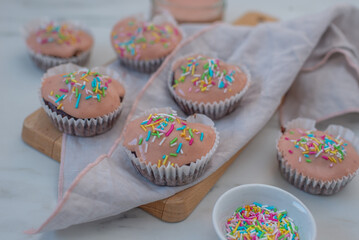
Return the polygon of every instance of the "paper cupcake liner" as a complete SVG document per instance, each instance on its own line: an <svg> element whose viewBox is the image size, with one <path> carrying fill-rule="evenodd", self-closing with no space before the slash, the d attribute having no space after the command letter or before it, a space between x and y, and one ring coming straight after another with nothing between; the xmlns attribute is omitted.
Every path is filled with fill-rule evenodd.
<svg viewBox="0 0 359 240"><path fill-rule="evenodd" d="M249 87L250 86L251 78L250 72L248 70L245 66L239 65L238 66L242 72L247 76L247 82L244 88L238 93L222 101L210 103L196 102L190 101L192 100L187 100L179 96L175 91L172 86L173 78L173 65L172 65L170 73L168 77L168 87L172 96L176 102L180 107L186 114L191 115L195 113L199 113L204 114L215 120L215 119L219 119L230 113L234 111L239 104L239 102Z"/></svg>
<svg viewBox="0 0 359 240"><path fill-rule="evenodd" d="M334 179L329 181L317 180L311 177L305 176L297 171L291 167L283 157L279 150L278 145L279 138L278 137L276 148L277 146L277 157L281 174L287 181L296 187L304 191L312 194L321 195L331 195L336 193L346 186L352 179L356 175L359 173L359 169L352 173L346 176L344 176L338 179ZM326 130L329 134L342 136L345 140L349 142L353 145L357 152L359 152L359 140L352 131L348 129L341 126L335 125L330 125ZM316 130L315 125L315 121L310 119L298 118L291 121L286 124L286 129L301 128L311 130Z"/></svg>
<svg viewBox="0 0 359 240"><path fill-rule="evenodd" d="M41 54L34 51L26 45L27 51L30 57L39 68L45 71L48 69L62 64L71 63L83 66L86 64L90 57L92 48L86 51L80 53L79 55L68 58L63 58L46 55ZM24 26L22 31L25 39L29 36L29 34L37 30L41 26L51 21L50 19L37 19L39 20L34 20L29 23L25 26ZM88 29L83 25L77 22L67 21L63 21L63 23L67 23L73 26L77 29L80 29L84 31L88 34L93 38L93 36L89 29Z"/></svg>
<svg viewBox="0 0 359 240"><path fill-rule="evenodd" d="M192 122L201 123L210 126L214 129L216 136L215 142L213 146L207 154L194 162L191 162L190 165L186 165L178 166L179 165L171 166L172 165L158 167L156 164L147 163L142 161L133 154L132 155L131 151L125 148L125 150L128 155L131 162L140 174L156 185L167 186L179 186L188 184L192 182L202 175L205 170L207 165L210 161L219 144L219 134L216 129L212 120L205 116L200 114L196 114L195 116L190 116L186 119L188 122ZM146 111L142 114L134 118L144 117L151 113L155 112L172 113L176 112L169 108L163 108L161 109L153 109Z"/></svg>
<svg viewBox="0 0 359 240"><path fill-rule="evenodd" d="M152 73L156 71L161 65L164 60L167 56L162 57L162 58L150 60L139 60L123 58L119 56L118 55L118 59L121 65L122 64L124 66L137 71L144 73Z"/></svg>
<svg viewBox="0 0 359 240"><path fill-rule="evenodd" d="M105 115L94 118L84 119L79 119L69 118L66 116L64 117L60 114L51 110L45 103L41 94L41 87L39 91L39 96L41 104L43 108L52 121L54 125L58 130L67 134L84 137L88 137L98 135L110 130L119 116L122 110L123 106L123 100L117 109L110 113ZM41 83L46 78L58 74L66 72L71 72L76 71L83 70L87 71L87 69L82 67L77 66L70 63L51 68L43 75ZM124 86L120 79L119 75L115 72L108 68L102 67L96 67L91 70L105 74L118 81Z"/></svg>

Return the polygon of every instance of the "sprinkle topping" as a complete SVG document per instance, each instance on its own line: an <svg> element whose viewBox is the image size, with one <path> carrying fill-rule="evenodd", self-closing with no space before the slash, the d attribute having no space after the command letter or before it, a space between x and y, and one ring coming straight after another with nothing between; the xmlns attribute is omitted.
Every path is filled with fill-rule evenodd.
<svg viewBox="0 0 359 240"><path fill-rule="evenodd" d="M106 96L109 85L113 80L108 76L103 75L97 72L93 72L89 70L87 71L73 72L62 75L62 80L63 86L58 89L51 89L50 93L47 97L53 100L58 109L65 110L63 104L64 101L69 101L73 105L75 109L79 109L81 106L81 101L88 101L101 102L101 98Z"/></svg>
<svg viewBox="0 0 359 240"><path fill-rule="evenodd" d="M36 39L38 43L42 44L53 43L53 42L62 45L62 44L73 45L80 42L80 38L77 35L77 31L72 28L66 24L60 24L52 22L51 22L46 25L41 27L36 33L37 38Z"/></svg>
<svg viewBox="0 0 359 240"><path fill-rule="evenodd" d="M186 65L180 67L182 71L181 75L178 79L174 79L174 83L171 87L176 88L180 84L190 80L193 84L193 86L187 90L190 92L194 90L196 92L205 92L209 91L213 87L220 89L223 89L224 94L225 93L232 90L231 87L232 84L235 80L234 75L236 71L231 69L228 73L226 69L220 67L220 60L215 58L208 58L200 56L190 57L185 60L187 60Z"/></svg>
<svg viewBox="0 0 359 240"><path fill-rule="evenodd" d="M166 49L172 46L173 42L173 36L180 36L180 34L176 28L170 24L166 23L161 25L142 21L132 18L127 22L127 26L123 26L117 29L116 28L112 31L112 35L113 43L115 49L121 57L128 56L133 56L136 60L140 58L142 53L145 49L154 45L160 45L162 49ZM121 26L120 24L117 26Z"/></svg>
<svg viewBox="0 0 359 240"><path fill-rule="evenodd" d="M138 142L138 145L146 144L145 154L151 146L148 144L156 144L161 146L162 151L160 154L161 158L156 161L156 166L165 166L172 165L170 166L181 165L178 158L179 155L190 154L185 152L184 146L191 146L195 142L202 142L205 137L205 134L197 129L189 127L186 122L175 114L157 113L149 115L145 120L139 123L139 128L141 129L141 133L133 140L130 142ZM167 145L167 148L162 147ZM170 151L166 150L170 149Z"/></svg>
<svg viewBox="0 0 359 240"><path fill-rule="evenodd" d="M263 205L254 201L253 204L240 207L236 210L230 218L228 218L225 225L226 229L226 239L250 240L252 239L287 240L299 240L298 228L290 217L289 218L285 210L278 211L274 206Z"/></svg>
<svg viewBox="0 0 359 240"><path fill-rule="evenodd" d="M300 129L295 129L298 133L302 135L299 139L295 140L287 140L291 141L294 145L295 149L300 150L304 158L307 163L310 163L314 160L308 159L314 155L315 159L320 158L331 162L336 164L341 163L344 159L346 155L346 149L347 143L344 143L344 141L339 135L335 138L330 135L325 133L319 136L315 131L304 131ZM291 131L294 134L293 130Z"/></svg>

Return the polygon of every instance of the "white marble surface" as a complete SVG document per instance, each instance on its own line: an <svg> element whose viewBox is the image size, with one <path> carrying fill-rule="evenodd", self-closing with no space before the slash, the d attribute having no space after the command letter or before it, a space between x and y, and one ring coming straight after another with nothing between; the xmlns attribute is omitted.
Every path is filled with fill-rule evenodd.
<svg viewBox="0 0 359 240"><path fill-rule="evenodd" d="M95 37L95 47L89 63L90 67L104 64L115 57L109 41L111 26L119 19L129 14L149 10L150 1L130 0L79 1L69 0L60 1L32 0L13 1L7 0L0 0L0 67L2 87L0 106L1 118L0 153L0 239L104 239L217 239L211 223L212 209L217 198L231 187L246 183L265 183L280 187L292 193L304 202L312 212L316 220L318 229L318 239L357 239L359 231L356 225L359 221L359 177L355 178L342 192L330 197L312 196L297 189L282 179L277 169L274 139L278 136L279 127L277 113L271 120L246 148L189 217L185 221L178 223L165 223L138 209L133 209L122 215L90 223L74 226L64 230L30 236L23 234L24 230L35 227L51 214L56 205L57 197L57 181L59 164L23 143L21 139L21 129L24 118L40 106L36 95L42 72L35 67L26 54L23 40L19 31L20 27L28 20L43 16L62 17L79 20L90 25ZM316 12L341 1L337 0L319 1L302 0L297 2L283 0L270 2L265 0L247 1L229 0L227 5L226 20L231 21L246 11L256 9L273 15L284 20L305 14ZM359 114L349 114L326 122L322 124L339 123L350 128L359 136ZM337 216L338 211L347 214L348 218L343 219ZM348 1L359 6L359 1L353 0ZM337 206L329 209L328 206Z"/></svg>

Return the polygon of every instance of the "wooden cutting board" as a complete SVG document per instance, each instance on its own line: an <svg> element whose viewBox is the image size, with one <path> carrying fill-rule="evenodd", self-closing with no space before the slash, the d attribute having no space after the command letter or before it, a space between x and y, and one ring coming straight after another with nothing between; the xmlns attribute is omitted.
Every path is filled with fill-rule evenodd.
<svg viewBox="0 0 359 240"><path fill-rule="evenodd" d="M141 209L162 220L168 222L178 222L187 218L194 209L214 185L226 170L237 157L242 150L242 148L228 161L215 172L201 182L168 198L140 206ZM53 126L51 121L43 110L40 108L28 116L23 123L22 138L27 144L55 160L60 162L61 156L62 133L60 132ZM248 12L234 22L234 24L241 25L253 25L267 21L275 21L276 19L270 16L256 12Z"/></svg>

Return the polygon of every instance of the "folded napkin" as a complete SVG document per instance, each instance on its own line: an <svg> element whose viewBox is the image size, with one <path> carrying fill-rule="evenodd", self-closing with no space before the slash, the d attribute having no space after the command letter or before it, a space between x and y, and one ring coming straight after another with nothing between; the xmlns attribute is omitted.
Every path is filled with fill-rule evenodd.
<svg viewBox="0 0 359 240"><path fill-rule="evenodd" d="M356 30L359 22L359 17L358 10L354 8L347 8L344 14L339 15L331 22L311 54L311 55L306 61L300 73L286 96L280 111L280 118L282 126L292 119L299 117L304 117L313 119L320 121L342 114L350 112L359 112L359 86L358 82L359 70L359 34Z"/></svg>
<svg viewBox="0 0 359 240"><path fill-rule="evenodd" d="M355 32L355 25L359 25L359 10L349 6L339 6L320 13L295 19L285 22L262 24L254 28L233 26L226 24L218 24L202 29L198 26L182 26L188 38L167 58L158 71L151 76L130 71L120 67L116 61L110 67L119 72L125 82L127 91L123 111L119 120L110 132L93 138L80 138L69 136L64 136L59 185L59 203L53 214L38 228L31 233L65 228L69 226L115 215L144 204L168 197L197 183L207 177L227 161L251 139L269 120L280 104L282 98L292 85L303 66L314 71L300 73L287 98L282 110L282 115L285 120L300 115L311 114L311 105L299 112L302 104L315 104L320 108L323 100L327 101L329 95L336 103L341 102L340 111L348 111L351 106L347 104L345 91L340 90L341 87L351 88L347 80L354 84L355 74L352 67L356 64L356 48L350 41L359 42L359 34ZM204 175L192 184L179 187L159 187L149 182L137 173L128 160L126 155L120 146L122 129L126 120L146 109L154 107L171 107L178 111L179 115L184 115L172 99L167 88L167 80L172 62L177 58L196 52L213 52L220 58L228 62L245 65L251 73L251 85L241 101L240 105L232 114L214 122L220 134L220 144ZM341 52L344 57L333 57L326 65L322 60L329 58L331 50ZM311 81L311 74L318 81L329 80L335 89L323 82L313 84L301 83ZM324 114L333 114L339 109L327 104ZM310 102L306 92L310 90L313 95ZM291 95L301 93L300 98ZM304 89L293 89L297 85ZM317 91L324 95L316 96ZM324 65L318 69L319 64ZM292 108L297 105L297 110ZM334 70L329 66L335 66ZM335 82L341 80L340 84Z"/></svg>

